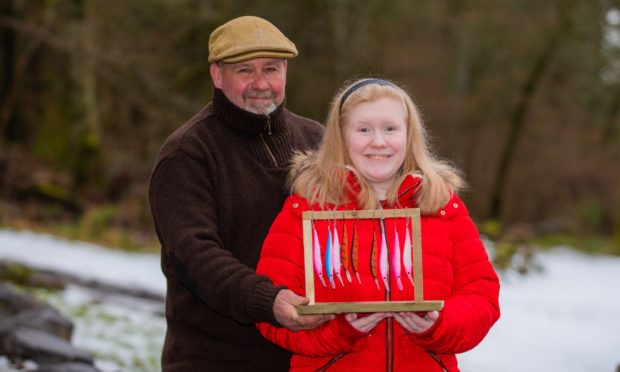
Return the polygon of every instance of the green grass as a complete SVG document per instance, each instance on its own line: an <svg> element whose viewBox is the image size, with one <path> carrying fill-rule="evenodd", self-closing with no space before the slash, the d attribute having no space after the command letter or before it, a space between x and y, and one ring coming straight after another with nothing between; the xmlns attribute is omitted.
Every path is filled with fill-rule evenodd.
<svg viewBox="0 0 620 372"><path fill-rule="evenodd" d="M160 253L160 246L155 234L150 231L138 231L126 229L111 225L106 226L102 223L98 223L94 225L87 219L83 219L75 223L71 222L58 222L45 224L29 221L4 221L0 227L18 230L26 230L40 233L44 233L75 241L82 241L104 246L108 248L136 252Z"/></svg>
<svg viewBox="0 0 620 372"><path fill-rule="evenodd" d="M592 235L584 236L564 234L550 234L546 235L541 235L537 236L533 239L532 243L543 248L549 248L560 245L569 247L574 250L589 254L604 255L620 256L620 244L613 239L614 238L598 235Z"/></svg>

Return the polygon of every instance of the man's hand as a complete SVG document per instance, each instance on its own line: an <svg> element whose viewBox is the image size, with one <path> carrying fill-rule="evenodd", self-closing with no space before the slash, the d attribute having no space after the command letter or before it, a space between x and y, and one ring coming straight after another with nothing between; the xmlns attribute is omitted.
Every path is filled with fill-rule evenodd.
<svg viewBox="0 0 620 372"><path fill-rule="evenodd" d="M282 289L275 298L273 309L274 315L279 324L293 331L312 329L329 320L334 319L334 315L299 315L296 310L295 306L306 305L310 301L306 298L297 295L289 289Z"/></svg>

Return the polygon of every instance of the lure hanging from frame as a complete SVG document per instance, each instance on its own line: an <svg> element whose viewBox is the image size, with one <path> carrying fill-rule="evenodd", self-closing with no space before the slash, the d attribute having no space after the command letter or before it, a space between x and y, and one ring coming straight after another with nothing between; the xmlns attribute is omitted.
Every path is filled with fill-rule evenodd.
<svg viewBox="0 0 620 372"><path fill-rule="evenodd" d="M313 270L323 288L337 289L338 284L342 287L353 284L353 274L357 280L357 284L362 284L360 273L360 244L370 244L369 255L368 259L371 276L378 290L384 289L390 292L390 274L397 290L404 291L402 275L403 268L411 286L414 287L413 272L413 256L411 234L411 224L409 218L393 218L393 227L390 232L386 227L385 218L372 220L373 228L371 242L360 242L357 220L353 221L351 234L349 231L352 225L345 220L331 219L322 227L327 230L323 235L326 237L322 245L319 236L317 223L312 220L312 234ZM400 235L404 236L404 241L402 245Z"/></svg>
<svg viewBox="0 0 620 372"><path fill-rule="evenodd" d="M443 300L425 301L423 291L422 255L419 208L410 209L335 211L304 211L302 217L304 242L304 266L306 294L310 304L296 307L299 314L394 311L430 311L443 309ZM317 302L315 296L315 288L321 288L322 293L334 293L330 298L339 298L339 290L349 288L353 290L367 288L366 282L373 283L372 287L387 294L385 301L361 301ZM391 294L400 293L399 298L407 298L411 295L411 300L392 300Z"/></svg>

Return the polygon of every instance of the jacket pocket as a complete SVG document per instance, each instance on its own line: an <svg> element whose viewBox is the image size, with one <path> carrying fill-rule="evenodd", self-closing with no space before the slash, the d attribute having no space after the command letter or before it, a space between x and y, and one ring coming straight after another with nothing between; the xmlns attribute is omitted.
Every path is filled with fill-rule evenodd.
<svg viewBox="0 0 620 372"><path fill-rule="evenodd" d="M445 365L441 359L435 352L427 350L428 351L426 351L429 356L438 363L442 370L442 372L449 372L448 368Z"/></svg>
<svg viewBox="0 0 620 372"><path fill-rule="evenodd" d="M341 354L335 356L322 366L316 369L315 372L322 372L327 371L328 367L329 368L341 358L345 355L345 353L341 353Z"/></svg>

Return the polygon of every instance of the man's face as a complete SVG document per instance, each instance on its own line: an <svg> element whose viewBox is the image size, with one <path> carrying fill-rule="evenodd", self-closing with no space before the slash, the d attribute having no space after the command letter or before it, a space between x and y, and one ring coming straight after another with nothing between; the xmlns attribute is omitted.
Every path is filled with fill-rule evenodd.
<svg viewBox="0 0 620 372"><path fill-rule="evenodd" d="M285 90L287 63L286 59L266 58L258 58L233 64L221 63L215 63L211 65L210 70L214 86L222 91L229 100L237 106L245 110L256 114L267 115L272 112L283 102L285 95Z"/></svg>

